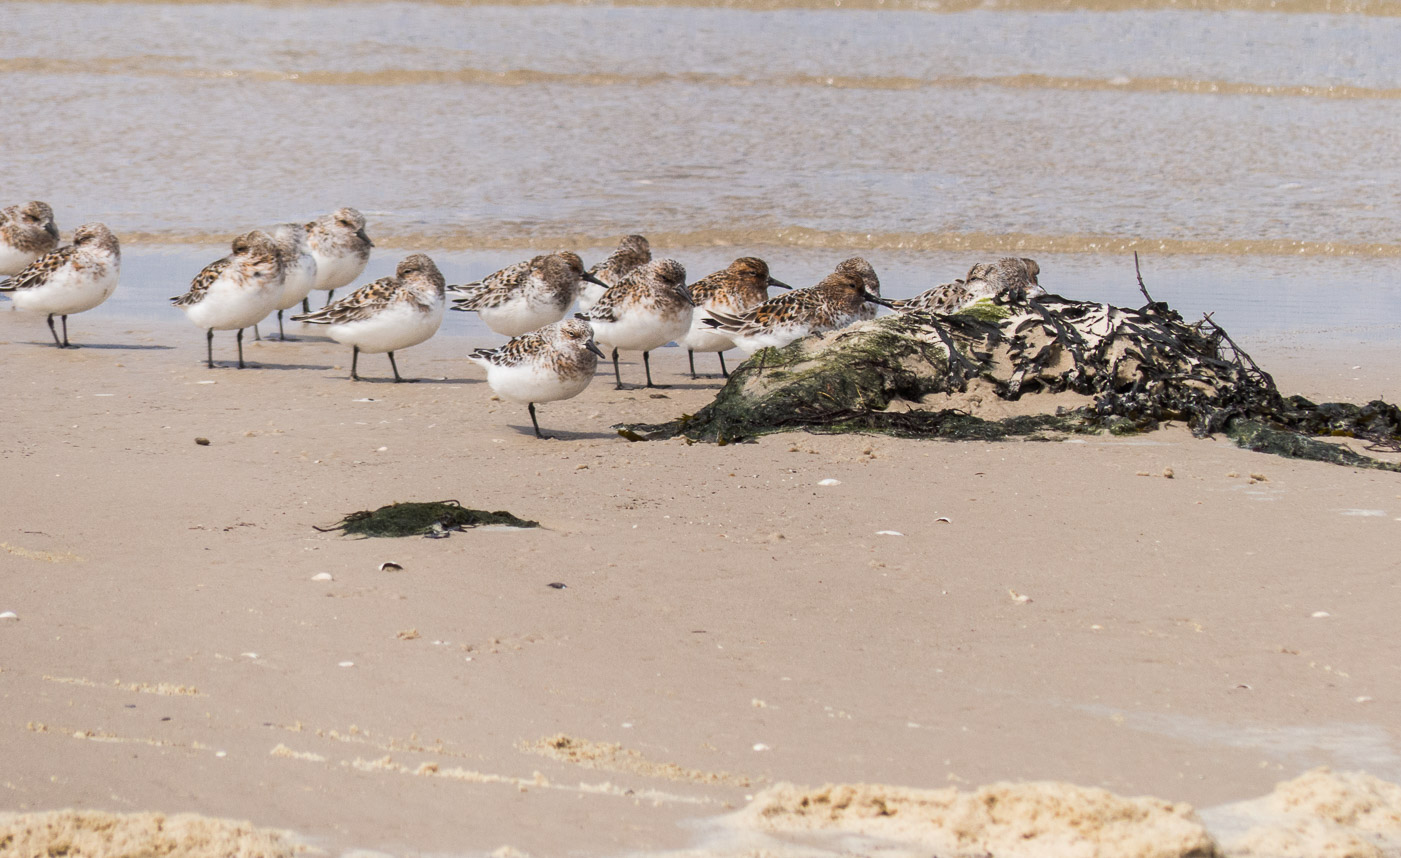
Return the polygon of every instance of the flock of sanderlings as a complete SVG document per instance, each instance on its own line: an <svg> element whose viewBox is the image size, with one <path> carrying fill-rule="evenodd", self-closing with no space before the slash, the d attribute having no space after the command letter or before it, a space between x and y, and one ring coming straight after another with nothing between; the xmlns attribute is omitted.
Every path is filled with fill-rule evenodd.
<svg viewBox="0 0 1401 858"><path fill-rule="evenodd" d="M284 311L302 305L293 321L326 326L330 338L352 346L351 378L357 380L359 353L387 353L396 382L402 380L393 353L428 340L439 329L445 308L475 312L490 329L511 339L500 347L476 350L468 357L485 368L489 385L501 397L527 404L536 435L542 438L534 405L578 396L594 377L603 344L611 347L616 384L622 390L618 351L642 351L647 387L653 387L649 351L674 341L689 351L691 375L695 377L694 352L717 352L725 376L724 352L736 347L745 354L875 317L877 303L901 312L952 313L983 298L1039 296L1038 265L1031 259L1006 258L973 266L966 277L899 301L882 299L875 269L861 257L848 258L815 286L798 290L773 278L762 259L742 256L722 270L687 284L685 267L674 259L654 259L645 237L628 235L607 259L587 270L578 254L563 250L519 262L474 283L450 287L430 257L416 252L399 262L395 274L361 286L347 297L332 301L335 290L349 285L364 271L373 246L360 211L345 207L305 224L285 223L235 237L230 254L200 270L185 293L169 300L206 334L208 367L213 368L213 332L237 330L238 368L243 368L242 332L276 312L281 335ZM119 239L102 223L83 224L74 232L72 243L63 247L50 205L33 201L0 211L0 289L20 309L44 312L56 346L68 348L67 316L99 306L116 289L120 270ZM313 290L327 291L326 306L311 312L308 297ZM770 299L769 287L789 290ZM62 320L62 338L55 327L54 316ZM577 300L580 312L565 318Z"/></svg>

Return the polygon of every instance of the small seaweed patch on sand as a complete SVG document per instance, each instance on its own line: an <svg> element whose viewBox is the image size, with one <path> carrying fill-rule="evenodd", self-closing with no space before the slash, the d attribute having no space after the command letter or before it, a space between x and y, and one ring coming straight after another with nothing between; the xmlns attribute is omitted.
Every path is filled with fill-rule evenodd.
<svg viewBox="0 0 1401 858"><path fill-rule="evenodd" d="M529 743L523 742L517 746L523 751L592 769L627 773L668 779L674 781L747 787L752 785L753 778L722 772L709 772L687 768L671 763L662 763L649 760L637 751L625 749L619 743L602 743L559 734Z"/></svg>
<svg viewBox="0 0 1401 858"><path fill-rule="evenodd" d="M120 856L153 856L178 855L184 858L223 858L234 855L261 858L286 858L323 853L292 841L287 833L256 828L250 823L186 814L168 816L158 813L116 814L98 811L60 810L18 815L0 815L0 854L26 856L66 856L70 858L116 858Z"/></svg>
<svg viewBox="0 0 1401 858"><path fill-rule="evenodd" d="M506 511L483 511L464 507L456 500L433 502L407 502L390 504L372 511L364 510L351 513L332 526L315 528L323 532L339 530L348 535L368 537L436 536L472 527L491 525L525 528L539 527L539 522L521 519Z"/></svg>
<svg viewBox="0 0 1401 858"><path fill-rule="evenodd" d="M917 845L941 856L995 856L999 858L1099 858L1219 858L1221 852L1190 806L1149 797L1125 798L1103 790L1055 782L997 783L967 793L954 788L927 790L868 784L829 785L815 790L782 783L761 792L739 816L741 822L770 833L796 833L826 830L836 833L853 833Z"/></svg>

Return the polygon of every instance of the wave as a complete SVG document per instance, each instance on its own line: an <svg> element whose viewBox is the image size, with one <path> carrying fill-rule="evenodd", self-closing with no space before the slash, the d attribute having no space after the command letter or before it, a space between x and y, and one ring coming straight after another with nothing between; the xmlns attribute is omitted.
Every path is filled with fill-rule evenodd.
<svg viewBox="0 0 1401 858"><path fill-rule="evenodd" d="M1401 100L1401 87L1381 88L1339 84L1268 84L1169 77L1118 77L1105 79L1028 73L998 76L948 76L917 78L900 76L780 75L765 78L707 73L670 73L630 74L595 72L552 72L526 69L498 70L471 68L447 69L393 69L341 71L289 71L246 69L204 69L186 66L180 59L147 56L77 60L50 58L0 58L0 73L124 75L280 82L326 86L401 86L454 84L510 87L549 84L590 87L684 84L725 87L807 87L861 90L969 89L979 87L1033 90L1096 91L1386 100Z"/></svg>
<svg viewBox="0 0 1401 858"><path fill-rule="evenodd" d="M1212 12L1239 11L1284 14L1320 14L1401 17L1401 5L1393 0L605 0L422 0L391 0L421 5L464 6L541 6L545 5L720 8L760 11L793 9L816 10L842 9L863 11L878 10L954 13L977 10L1015 12L1102 12L1176 10ZM348 5L341 0L253 0L249 5L272 6L325 6ZM164 0L142 5L201 5L223 3L227 0ZM75 0L79 2L127 5L131 0ZM67 2L71 0L24 0L32 3ZM384 0L349 0L354 2L379 4Z"/></svg>
<svg viewBox="0 0 1401 858"><path fill-rule="evenodd" d="M827 231L792 226L754 229L711 229L647 233L650 242L659 247L781 247L859 251L953 252L972 251L1012 255L1046 253L1126 255L1136 252L1154 255L1401 258L1401 243L1326 241L1303 239L1176 239L1098 235L1042 235L1023 233L949 232L932 233ZM445 251L612 247L620 235L537 228L527 233L507 235L497 231L443 230L394 231L392 227L374 229L375 245L400 250ZM121 234L123 243L179 245L224 245L230 240L229 233L151 231Z"/></svg>

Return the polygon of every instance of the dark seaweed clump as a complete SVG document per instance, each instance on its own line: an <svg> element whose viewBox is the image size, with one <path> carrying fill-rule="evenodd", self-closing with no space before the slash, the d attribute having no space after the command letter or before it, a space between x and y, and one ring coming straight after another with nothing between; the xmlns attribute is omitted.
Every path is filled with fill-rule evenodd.
<svg viewBox="0 0 1401 858"><path fill-rule="evenodd" d="M1035 301L1002 304L997 315L913 313L891 316L816 340L801 340L781 349L762 349L734 371L716 399L700 411L663 424L630 426L621 431L632 440L677 437L726 444L770 433L798 429L818 433L868 432L948 440L997 440L1016 437L1044 438L1049 433L1103 432L1126 434L1150 431L1169 421L1184 423L1199 437L1221 432L1251 450L1359 467L1397 470L1401 468L1315 437L1356 438L1373 451L1401 452L1401 408L1379 400L1362 405L1314 402L1280 393L1272 379L1208 316L1191 323L1144 291L1146 306L1134 309L1048 296ZM1053 413L987 421L964 411L890 407L898 400L915 403L931 393L965 392L972 380L1002 399L1014 400L1028 394L1069 391L1091 397L1091 405Z"/></svg>
<svg viewBox="0 0 1401 858"><path fill-rule="evenodd" d="M526 528L539 526L538 522L521 519L506 511L488 511L465 508L456 500L434 502L403 502L381 507L373 511L363 510L348 514L338 523L326 528L315 528L324 532L339 530L346 534L367 537L431 536L482 525L501 525Z"/></svg>

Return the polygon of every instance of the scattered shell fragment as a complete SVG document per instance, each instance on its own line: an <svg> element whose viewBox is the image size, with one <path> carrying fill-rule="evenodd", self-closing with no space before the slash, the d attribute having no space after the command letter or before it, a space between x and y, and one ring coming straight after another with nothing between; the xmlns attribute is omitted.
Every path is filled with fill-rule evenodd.
<svg viewBox="0 0 1401 858"><path fill-rule="evenodd" d="M1269 481L1265 475L1258 473L1251 473L1250 478L1259 482L1264 482Z"/></svg>
<svg viewBox="0 0 1401 858"><path fill-rule="evenodd" d="M1367 696L1357 696L1354 702L1361 704L1372 702L1374 698Z"/></svg>
<svg viewBox="0 0 1401 858"><path fill-rule="evenodd" d="M935 519L936 523L940 522L947 523L951 523L951 519L948 517L939 517Z"/></svg>
<svg viewBox="0 0 1401 858"><path fill-rule="evenodd" d="M753 745L753 751L760 752L770 750L770 746L766 744L762 743L757 743Z"/></svg>
<svg viewBox="0 0 1401 858"><path fill-rule="evenodd" d="M403 569L402 565L394 562L387 561L381 563L378 568L380 572L391 571L402 571Z"/></svg>
<svg viewBox="0 0 1401 858"><path fill-rule="evenodd" d="M11 611L0 612L0 619L18 620L18 616L15 612Z"/></svg>
<svg viewBox="0 0 1401 858"><path fill-rule="evenodd" d="M1020 604L1028 603L1032 601L1030 597L1019 593L1014 590L1009 588L1008 593L1014 601Z"/></svg>
<svg viewBox="0 0 1401 858"><path fill-rule="evenodd" d="M553 589L557 589L558 590L567 588L567 585L561 582L550 582L547 586Z"/></svg>
<svg viewBox="0 0 1401 858"><path fill-rule="evenodd" d="M833 486L840 485L842 481L835 479L831 478L827 478L820 481L818 483L819 486Z"/></svg>
<svg viewBox="0 0 1401 858"><path fill-rule="evenodd" d="M354 662L352 661L343 661L338 663L338 666L343 668L354 667Z"/></svg>
<svg viewBox="0 0 1401 858"><path fill-rule="evenodd" d="M197 445L204 446L209 446L211 443L209 439L205 437L200 436L195 438L194 441Z"/></svg>
<svg viewBox="0 0 1401 858"><path fill-rule="evenodd" d="M1323 611L1317 611L1310 614L1311 618L1326 618L1331 616L1329 612Z"/></svg>
<svg viewBox="0 0 1401 858"><path fill-rule="evenodd" d="M414 629L403 630L399 631L396 636L398 640L414 640L420 638L421 636L417 629L413 628Z"/></svg>
<svg viewBox="0 0 1401 858"><path fill-rule="evenodd" d="M904 534L898 531L890 530L880 530L882 531L877 531L877 535L898 536L904 536Z"/></svg>
<svg viewBox="0 0 1401 858"><path fill-rule="evenodd" d="M1174 479L1174 471L1171 467L1167 467L1163 469L1162 474L1163 477L1169 479Z"/></svg>
<svg viewBox="0 0 1401 858"><path fill-rule="evenodd" d="M333 580L333 576L329 573L323 572L312 577L311 580L316 581L329 581Z"/></svg>

